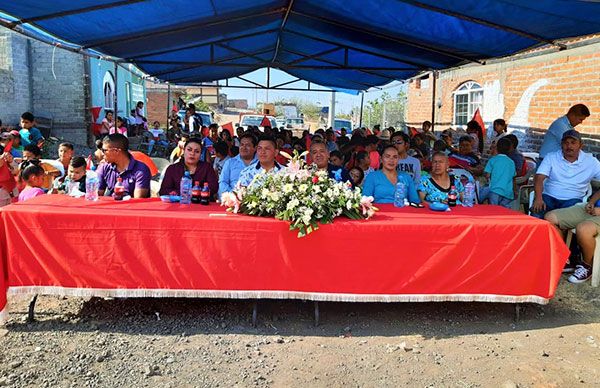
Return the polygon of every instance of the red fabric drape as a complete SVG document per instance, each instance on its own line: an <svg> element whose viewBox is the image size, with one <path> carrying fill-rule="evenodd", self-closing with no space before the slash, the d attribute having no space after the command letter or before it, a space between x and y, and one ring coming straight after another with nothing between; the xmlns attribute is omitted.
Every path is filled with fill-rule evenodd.
<svg viewBox="0 0 600 388"><path fill-rule="evenodd" d="M152 199L118 202L107 198L94 202L54 195L42 196L2 208L2 291L0 295L0 310L6 305L6 288L37 293L98 293L102 290L134 296L168 296L169 290L178 290L180 296L303 298L321 300L375 301L475 300L543 303L553 297L569 252L558 233L549 223L496 206L456 207L450 212L437 213L427 209L397 208L380 204L381 211L370 221L353 221L342 218L299 240L285 222L273 219L227 214L217 205L184 207Z"/></svg>

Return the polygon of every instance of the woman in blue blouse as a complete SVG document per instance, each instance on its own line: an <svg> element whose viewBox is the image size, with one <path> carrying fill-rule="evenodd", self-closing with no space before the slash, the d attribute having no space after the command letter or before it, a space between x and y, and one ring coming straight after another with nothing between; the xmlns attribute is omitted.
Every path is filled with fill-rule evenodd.
<svg viewBox="0 0 600 388"><path fill-rule="evenodd" d="M410 202L417 203L421 202L416 190L415 185L411 176L404 172L397 171L399 156L398 151L394 145L390 145L384 148L382 156L382 169L369 173L365 179L363 186L363 196L374 196L374 203L393 203L397 182L404 182L407 197Z"/></svg>
<svg viewBox="0 0 600 388"><path fill-rule="evenodd" d="M453 185L458 193L457 204L461 204L464 191L464 187L459 179L448 173L449 165L448 156L441 152L436 152L432 158L431 176L422 176L417 189L422 201L428 203L437 202L448 203L448 195Z"/></svg>

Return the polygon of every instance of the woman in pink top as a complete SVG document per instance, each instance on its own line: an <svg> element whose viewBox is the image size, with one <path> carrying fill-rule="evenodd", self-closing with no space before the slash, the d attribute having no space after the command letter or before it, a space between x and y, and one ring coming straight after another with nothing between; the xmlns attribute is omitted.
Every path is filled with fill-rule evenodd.
<svg viewBox="0 0 600 388"><path fill-rule="evenodd" d="M22 180L26 183L25 187L18 197L18 201L21 202L26 201L34 197L45 194L44 190L40 188L43 184L45 173L43 169L39 164L33 161L29 161L27 165L22 170L20 175Z"/></svg>
<svg viewBox="0 0 600 388"><path fill-rule="evenodd" d="M109 134L119 133L120 134L127 136L127 129L124 124L124 119L119 116L116 121L117 123L117 128L116 133L114 126L111 127L109 131Z"/></svg>

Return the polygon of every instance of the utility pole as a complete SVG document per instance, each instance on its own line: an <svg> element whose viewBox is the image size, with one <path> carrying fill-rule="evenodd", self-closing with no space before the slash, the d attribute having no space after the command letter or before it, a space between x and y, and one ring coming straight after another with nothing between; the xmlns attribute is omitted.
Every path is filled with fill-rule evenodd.
<svg viewBox="0 0 600 388"><path fill-rule="evenodd" d="M334 127L335 113L335 106L336 92L332 90L331 94L331 98L329 110L328 121L329 125L328 126L333 128Z"/></svg>

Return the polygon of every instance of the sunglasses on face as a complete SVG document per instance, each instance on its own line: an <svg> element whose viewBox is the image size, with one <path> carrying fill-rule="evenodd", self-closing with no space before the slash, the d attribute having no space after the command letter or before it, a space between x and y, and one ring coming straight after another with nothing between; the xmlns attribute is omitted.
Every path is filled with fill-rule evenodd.
<svg viewBox="0 0 600 388"><path fill-rule="evenodd" d="M108 152L109 151L113 150L117 151L121 149L117 148L107 148L109 149L102 148L101 150L104 154Z"/></svg>

